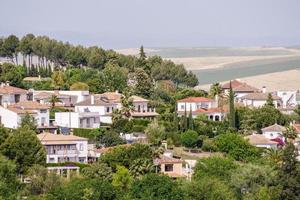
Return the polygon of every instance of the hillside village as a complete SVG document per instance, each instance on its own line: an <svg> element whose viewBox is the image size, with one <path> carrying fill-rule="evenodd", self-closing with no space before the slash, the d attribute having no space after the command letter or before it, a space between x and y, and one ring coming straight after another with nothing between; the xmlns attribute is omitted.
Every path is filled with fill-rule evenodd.
<svg viewBox="0 0 300 200"><path fill-rule="evenodd" d="M222 199L261 199L266 196L270 199L285 199L285 189L291 182L295 183L292 194L298 195L300 185L299 180L300 126L300 90L288 90L268 91L267 87L257 88L237 79L231 80L224 84L213 83L209 91L198 90L194 88L197 82L192 72L188 72L181 66L157 57L147 57L141 46L139 57L129 57L95 47L89 48L74 46L45 38L28 35L21 39L21 43L33 41L43 45L46 40L66 50L66 56L41 55L37 53L28 54L22 50L24 65L17 65L16 53L3 56L11 59L0 65L1 74L0 95L0 162L0 176L12 185L0 186L0 196L16 199L20 197L36 199L73 199L77 199L85 195L93 196L84 199L148 199L145 194L161 195L159 199L201 199L202 195L216 195ZM39 64L31 64L32 55L41 59ZM79 56L78 52L82 52L82 59L77 60Z"/></svg>

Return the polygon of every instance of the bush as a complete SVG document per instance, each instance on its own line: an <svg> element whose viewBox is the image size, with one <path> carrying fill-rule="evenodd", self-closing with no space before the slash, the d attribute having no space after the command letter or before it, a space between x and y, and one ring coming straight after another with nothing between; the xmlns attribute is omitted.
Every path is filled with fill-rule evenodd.
<svg viewBox="0 0 300 200"><path fill-rule="evenodd" d="M145 126L141 125L134 125L132 128L132 132L145 132L143 131L147 128Z"/></svg>
<svg viewBox="0 0 300 200"><path fill-rule="evenodd" d="M100 129L102 128L96 129L88 129L78 128L74 128L73 130L73 134L80 137L88 138L90 140L94 140L106 130Z"/></svg>
<svg viewBox="0 0 300 200"><path fill-rule="evenodd" d="M241 161L246 161L251 160L258 157L260 153L259 154L259 150L255 147L251 145L241 136L237 134L233 133L229 133L225 134L222 134L218 136L216 140L216 144L218 148L221 152L223 152L227 153L236 160Z"/></svg>
<svg viewBox="0 0 300 200"><path fill-rule="evenodd" d="M150 120L144 119L134 119L132 120L133 124L134 125L138 125L142 126L147 127L150 122Z"/></svg>
<svg viewBox="0 0 300 200"><path fill-rule="evenodd" d="M201 149L204 151L211 152L215 152L219 149L218 148L215 143L213 139L204 139L203 142Z"/></svg>
<svg viewBox="0 0 300 200"><path fill-rule="evenodd" d="M192 130L189 130L181 134L181 141L182 145L188 148L190 148L201 147L202 143L202 140L199 138L198 133Z"/></svg>

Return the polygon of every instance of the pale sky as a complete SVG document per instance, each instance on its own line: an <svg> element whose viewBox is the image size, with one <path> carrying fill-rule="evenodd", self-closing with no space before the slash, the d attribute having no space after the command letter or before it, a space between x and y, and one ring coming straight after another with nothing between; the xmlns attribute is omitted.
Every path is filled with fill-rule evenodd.
<svg viewBox="0 0 300 200"><path fill-rule="evenodd" d="M250 46L279 46L300 45L300 0L0 0L0 36L6 36L11 33L21 36L27 33L33 33L37 35L47 35L54 38L76 44L88 45L97 45L107 48L121 48L138 47L142 44L147 47L192 47L225 46L237 47Z"/></svg>

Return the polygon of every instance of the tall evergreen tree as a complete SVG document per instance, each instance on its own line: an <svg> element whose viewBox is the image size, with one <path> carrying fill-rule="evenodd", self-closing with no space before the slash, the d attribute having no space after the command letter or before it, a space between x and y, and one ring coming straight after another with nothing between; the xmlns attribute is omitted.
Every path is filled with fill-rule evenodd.
<svg viewBox="0 0 300 200"><path fill-rule="evenodd" d="M187 122L188 124L187 119L187 112L186 105L185 103L185 107L183 119L183 131L186 131L188 127L188 125Z"/></svg>
<svg viewBox="0 0 300 200"><path fill-rule="evenodd" d="M146 55L144 51L143 44L140 48L140 52L139 53L140 59L145 60L146 59Z"/></svg>
<svg viewBox="0 0 300 200"><path fill-rule="evenodd" d="M230 80L229 98L229 113L230 125L232 128L236 128L236 121L235 114L234 99L234 93L232 89L232 85Z"/></svg>
<svg viewBox="0 0 300 200"><path fill-rule="evenodd" d="M177 109L177 105L175 105L174 116L173 123L174 121L174 129L177 133L178 129L178 120Z"/></svg>
<svg viewBox="0 0 300 200"><path fill-rule="evenodd" d="M193 127L193 119L192 112L192 108L190 105L189 118L189 129L191 130L195 129Z"/></svg>
<svg viewBox="0 0 300 200"><path fill-rule="evenodd" d="M266 103L266 105L274 107L275 106L273 102L273 98L271 93L269 93L268 96Z"/></svg>

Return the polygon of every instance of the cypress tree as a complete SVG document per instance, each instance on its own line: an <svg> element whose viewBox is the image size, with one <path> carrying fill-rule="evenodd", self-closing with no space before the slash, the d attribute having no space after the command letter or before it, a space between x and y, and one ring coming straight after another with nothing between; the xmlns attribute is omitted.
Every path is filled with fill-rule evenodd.
<svg viewBox="0 0 300 200"><path fill-rule="evenodd" d="M232 89L232 85L230 80L229 98L229 113L230 125L232 128L236 128L235 110L234 105L234 93Z"/></svg>
<svg viewBox="0 0 300 200"><path fill-rule="evenodd" d="M273 102L273 98L271 93L269 93L268 96L266 103L266 105L274 107L275 106Z"/></svg>
<svg viewBox="0 0 300 200"><path fill-rule="evenodd" d="M140 54L139 52L140 59L145 60L146 58L146 54L145 54L143 46L141 46L140 49Z"/></svg>
<svg viewBox="0 0 300 200"><path fill-rule="evenodd" d="M192 130L193 130L193 122L192 109L190 105L189 119L189 129Z"/></svg>
<svg viewBox="0 0 300 200"><path fill-rule="evenodd" d="M173 121L174 119L174 129L177 133L178 131L178 120L177 109L177 105L175 105L174 117Z"/></svg>
<svg viewBox="0 0 300 200"><path fill-rule="evenodd" d="M187 116L186 103L185 105L185 109L183 119L183 131L186 131L187 129Z"/></svg>

